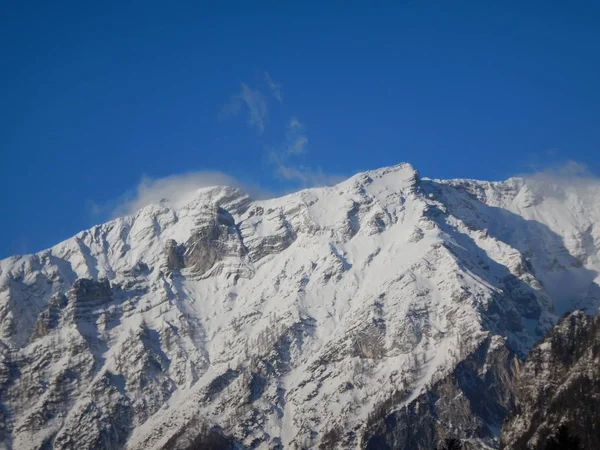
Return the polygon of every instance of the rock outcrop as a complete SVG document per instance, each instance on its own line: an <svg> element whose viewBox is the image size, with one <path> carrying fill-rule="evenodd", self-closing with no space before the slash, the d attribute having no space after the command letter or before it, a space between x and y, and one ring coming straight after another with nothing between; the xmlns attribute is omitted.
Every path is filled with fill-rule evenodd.
<svg viewBox="0 0 600 450"><path fill-rule="evenodd" d="M600 317L592 317L581 311L576 311L562 318L558 325L538 344L532 349L529 356L517 376L515 386L516 403L514 410L507 419L502 430L501 448L508 450L544 450L548 442L564 427L573 438L579 441L582 449L591 449L600 448Z"/></svg>

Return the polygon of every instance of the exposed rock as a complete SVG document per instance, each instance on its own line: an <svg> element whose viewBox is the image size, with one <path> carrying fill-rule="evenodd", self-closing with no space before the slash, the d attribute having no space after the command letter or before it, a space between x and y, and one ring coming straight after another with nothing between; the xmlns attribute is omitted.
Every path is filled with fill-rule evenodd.
<svg viewBox="0 0 600 450"><path fill-rule="evenodd" d="M185 267L184 258L183 256L184 250L182 247L178 246L177 242L173 239L168 239L165 245L166 264L167 270L173 271L177 271Z"/></svg>
<svg viewBox="0 0 600 450"><path fill-rule="evenodd" d="M506 420L502 429L501 449L510 450L543 450L546 444L559 430L561 426L566 426L570 434L578 439L583 449L591 449L600 448L600 317L592 317L579 310L564 317L556 327L538 344L532 349L516 380L516 404L514 410Z"/></svg>
<svg viewBox="0 0 600 450"><path fill-rule="evenodd" d="M238 260L246 254L246 250L244 246L232 215L222 208L206 208L202 215L198 218L196 225L185 245L185 252L183 256L183 265L196 275L205 275L219 263L223 262L226 258L231 257ZM223 265L220 266L215 274L223 271Z"/></svg>
<svg viewBox="0 0 600 450"><path fill-rule="evenodd" d="M109 300L111 296L111 288L109 280L105 278L98 281L91 279L79 279L75 281L71 290L66 294L70 304L76 307L81 307L100 304Z"/></svg>
<svg viewBox="0 0 600 450"><path fill-rule="evenodd" d="M404 404L411 395L409 390L397 393L373 408L365 433L363 448L371 449L425 450L440 446L446 438L452 437L459 438L463 443L463 448L476 450L482 448L482 443L493 448L497 446L495 432L501 425L504 418L514 403L513 393L514 389L513 384L514 375L519 365L518 360L501 339L489 338L484 341L475 352L459 363L454 371L428 387L427 391L421 394L404 406L397 406ZM416 364L415 371L422 370Z"/></svg>

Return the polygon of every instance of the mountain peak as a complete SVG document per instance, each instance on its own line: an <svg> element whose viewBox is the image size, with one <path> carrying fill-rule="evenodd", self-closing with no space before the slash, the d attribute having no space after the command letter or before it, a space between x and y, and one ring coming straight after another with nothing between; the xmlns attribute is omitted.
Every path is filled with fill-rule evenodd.
<svg viewBox="0 0 600 450"><path fill-rule="evenodd" d="M206 187L172 204L152 204L134 214L94 227L41 253L0 261L0 413L7 425L0 437L16 448L39 447L50 441L54 447L183 448L214 426L239 446L273 448L317 447L334 441L344 448L359 448L375 431L376 418L421 404L428 389L470 364L481 363L468 374L482 373L487 363L510 351L524 356L562 311L578 307L591 309L599 305L600 229L590 222L600 208L583 210L576 194L531 202L510 183L421 179L412 165L404 164L363 172L331 187L307 189L282 197L255 201L237 187ZM477 416L469 426L484 445L494 446L496 424L482 425L488 417ZM421 448L437 444L414 424ZM430 406L413 411L423 420L441 412ZM436 422L444 433L452 428L452 417Z"/></svg>

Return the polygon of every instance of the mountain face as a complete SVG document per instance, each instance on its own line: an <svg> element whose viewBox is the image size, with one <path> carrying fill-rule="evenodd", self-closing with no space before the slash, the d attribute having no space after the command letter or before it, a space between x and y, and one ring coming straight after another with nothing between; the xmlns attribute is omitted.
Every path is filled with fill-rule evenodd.
<svg viewBox="0 0 600 450"><path fill-rule="evenodd" d="M570 434L580 442L581 448L588 449L600 448L600 424L599 420L600 402L600 317L590 317L580 310L568 315L537 345L533 348L523 367L519 370L515 383L516 402L514 411L507 419L502 431L501 448L508 450L544 449L549 439L553 438L561 426L566 426Z"/></svg>
<svg viewBox="0 0 600 450"><path fill-rule="evenodd" d="M222 187L200 189L186 206L150 205L133 215L99 225L38 254L12 257L0 262L0 441L6 449L186 449L209 441L233 448L386 448L429 449L447 437L462 437L467 448L496 448L503 418L515 403L513 380L518 363L565 311L580 308L592 311L599 307L600 185L569 186L544 180L510 179L504 182L422 179L408 163L358 174L335 187L304 190L281 198L255 202L238 189Z"/></svg>

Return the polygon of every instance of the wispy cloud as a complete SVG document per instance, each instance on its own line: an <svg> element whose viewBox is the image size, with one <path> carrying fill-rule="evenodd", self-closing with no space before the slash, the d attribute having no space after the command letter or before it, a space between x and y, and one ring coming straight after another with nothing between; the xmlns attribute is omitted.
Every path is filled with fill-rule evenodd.
<svg viewBox="0 0 600 450"><path fill-rule="evenodd" d="M315 168L299 162L298 157L305 156L308 152L308 139L305 126L296 118L292 117L288 122L282 144L270 149L269 158L270 163L274 166L276 176L281 179L299 183L303 188L336 184L346 178L342 176L325 174L321 168Z"/></svg>
<svg viewBox="0 0 600 450"><path fill-rule="evenodd" d="M327 175L318 167L314 167L306 163L309 139L304 124L295 117L291 117L287 122L283 131L283 137L278 145L265 146L268 152L268 162L273 168L275 176L280 179L301 184L302 187L309 187L334 184L346 178L338 175ZM256 129L258 133L262 134L268 121L269 105L268 98L260 90L251 88L248 84L242 83L239 93L232 95L229 101L222 109L220 116L222 118L246 113L248 118L248 125ZM262 74L273 98L282 104L282 85L272 79L268 71L264 71Z"/></svg>
<svg viewBox="0 0 600 450"><path fill-rule="evenodd" d="M307 152L308 139L306 134L304 125L296 118L291 118L288 124L285 137L284 151L289 154L302 154Z"/></svg>
<svg viewBox="0 0 600 450"><path fill-rule="evenodd" d="M301 182L300 183L304 188L321 186L332 186L348 178L345 176L324 173L320 168L315 169L302 165L292 166L281 163L277 165L277 175L285 180Z"/></svg>
<svg viewBox="0 0 600 450"><path fill-rule="evenodd" d="M281 90L283 86L279 83L274 82L267 71L265 71L264 74L265 80L267 83L270 89L273 96L279 103L283 102Z"/></svg>
<svg viewBox="0 0 600 450"><path fill-rule="evenodd" d="M244 110L247 114L248 125L256 129L260 135L263 131L268 120L268 104L266 98L259 90L250 88L247 84L242 83L239 93L232 95L229 102L221 109L220 117L223 118L239 115Z"/></svg>

